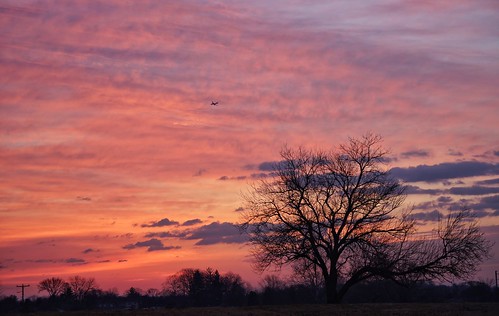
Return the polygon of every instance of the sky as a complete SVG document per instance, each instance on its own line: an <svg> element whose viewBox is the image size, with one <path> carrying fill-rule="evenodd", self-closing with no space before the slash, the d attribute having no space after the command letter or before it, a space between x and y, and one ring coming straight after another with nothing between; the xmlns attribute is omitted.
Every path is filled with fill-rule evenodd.
<svg viewBox="0 0 499 316"><path fill-rule="evenodd" d="M489 240L499 240L499 3L494 0L413 1L390 0L368 1L237 1L109 1L0 0L0 203L0 293L17 293L16 284L31 284L26 296L38 295L36 284L46 277L94 276L101 289L160 288L166 277L184 268L211 268L237 273L255 286L261 277L252 270L249 248L233 224L239 221L244 202L241 196L251 184L269 172L268 163L278 161L282 146L330 149L369 132L381 135L390 154L390 170L409 188L405 207L412 208L423 229L433 224L439 215L465 208L472 210ZM499 241L493 249L497 256L483 263L476 278L489 281L499 267Z"/></svg>

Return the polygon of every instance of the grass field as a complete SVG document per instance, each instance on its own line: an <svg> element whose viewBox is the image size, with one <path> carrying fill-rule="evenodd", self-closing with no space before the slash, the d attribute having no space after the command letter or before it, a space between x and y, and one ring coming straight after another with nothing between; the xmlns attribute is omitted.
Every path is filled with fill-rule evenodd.
<svg viewBox="0 0 499 316"><path fill-rule="evenodd" d="M442 304L438 303L432 304L347 304L334 306L326 305L300 305L278 306L233 307L211 307L176 309L132 310L110 311L88 311L66 312L56 312L29 314L18 314L21 315L43 315L47 316L58 315L62 315L81 316L86 315L109 316L119 315L138 316L213 316L219 315L224 316L254 316L258 315L273 316L281 315L294 316L307 316L324 315L345 316L368 315L372 316L399 315L409 316L422 315L448 316L461 315L486 315L495 316L499 315L499 303L454 303Z"/></svg>

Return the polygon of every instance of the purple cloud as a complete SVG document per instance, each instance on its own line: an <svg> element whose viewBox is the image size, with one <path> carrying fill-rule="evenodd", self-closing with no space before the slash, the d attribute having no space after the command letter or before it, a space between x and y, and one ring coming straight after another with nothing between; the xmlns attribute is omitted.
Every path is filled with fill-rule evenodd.
<svg viewBox="0 0 499 316"><path fill-rule="evenodd" d="M449 189L448 191L450 194L459 195L482 195L495 194L499 193L499 187L494 187L476 186L473 186L469 187L454 187Z"/></svg>
<svg viewBox="0 0 499 316"><path fill-rule="evenodd" d="M421 212L410 214L409 217L411 219L419 221L437 221L441 219L444 215L440 212L438 210L434 210L430 212Z"/></svg>
<svg viewBox="0 0 499 316"><path fill-rule="evenodd" d="M409 151L401 153L401 156L404 158L423 157L427 157L431 154L428 151L424 150L411 150L413 151Z"/></svg>
<svg viewBox="0 0 499 316"><path fill-rule="evenodd" d="M447 196L441 196L437 198L437 202L440 203L449 203L453 201L453 199L451 197Z"/></svg>
<svg viewBox="0 0 499 316"><path fill-rule="evenodd" d="M237 226L228 222L219 223L221 222L215 222L196 228L180 231L152 232L145 235L148 238L155 237L144 244L139 244L127 245L125 249L132 249L139 246L159 245L160 241L155 238L178 238L184 240L198 240L194 245L210 245L220 243L225 243L229 244L238 243L244 243L247 241L247 237L241 234Z"/></svg>
<svg viewBox="0 0 499 316"><path fill-rule="evenodd" d="M223 176L217 179L223 181L232 180L244 180L248 178L247 176L239 176L233 177Z"/></svg>
<svg viewBox="0 0 499 316"><path fill-rule="evenodd" d="M493 178L495 179L491 179L483 180L475 182L476 185L494 185L499 184L499 178Z"/></svg>
<svg viewBox="0 0 499 316"><path fill-rule="evenodd" d="M83 259L77 258L67 258L69 259L65 259L66 264L67 263L78 264L83 264L87 262Z"/></svg>
<svg viewBox="0 0 499 316"><path fill-rule="evenodd" d="M148 233L144 236L147 238L151 238L155 237L162 238L182 238L187 236L189 232L187 231L168 231L164 232L154 232Z"/></svg>
<svg viewBox="0 0 499 316"><path fill-rule="evenodd" d="M498 209L499 211L499 195L492 195L494 196L489 196L481 198L479 202L475 204L471 205L471 208L475 210L483 210L487 209L494 210L496 213Z"/></svg>
<svg viewBox="0 0 499 316"><path fill-rule="evenodd" d="M453 156L463 156L463 153L462 152L451 149L448 150L448 155Z"/></svg>
<svg viewBox="0 0 499 316"><path fill-rule="evenodd" d="M421 165L414 167L403 168L397 167L390 169L393 176L407 182L415 182L419 181L430 182L435 182L443 180L484 175L499 175L499 164L474 161L462 161L464 162L444 163L429 166L427 165Z"/></svg>
<svg viewBox="0 0 499 316"><path fill-rule="evenodd" d="M202 223L202 220L198 219L191 219L193 220L188 220L181 224L183 225L180 226L191 226Z"/></svg>
<svg viewBox="0 0 499 316"><path fill-rule="evenodd" d="M170 226L174 226L179 225L179 222L175 221L172 221L167 218L164 218L156 222L154 222L154 221L149 224L142 224L141 227L159 227Z"/></svg>
<svg viewBox="0 0 499 316"><path fill-rule="evenodd" d="M149 240L141 242L138 242L134 244L130 244L123 246L123 249L125 249L129 250L137 248L146 247L148 248L148 252L163 250L181 249L180 248L179 246L164 246L162 242L159 240L155 238Z"/></svg>
<svg viewBox="0 0 499 316"><path fill-rule="evenodd" d="M197 228L199 229L192 230L190 234L183 239L189 240L193 240L200 239L195 245L210 245L220 243L244 243L247 241L247 237L241 234L238 228L234 224L227 222L220 223L218 222L213 222L213 223Z"/></svg>
<svg viewBox="0 0 499 316"><path fill-rule="evenodd" d="M258 165L258 170L263 171L274 171L276 167L278 167L280 163L281 162L276 161L272 161L270 162L263 162Z"/></svg>
<svg viewBox="0 0 499 316"><path fill-rule="evenodd" d="M407 185L406 187L405 185L405 193L410 194L427 194L434 195L442 193L442 190L438 189L423 189L418 186L411 185Z"/></svg>

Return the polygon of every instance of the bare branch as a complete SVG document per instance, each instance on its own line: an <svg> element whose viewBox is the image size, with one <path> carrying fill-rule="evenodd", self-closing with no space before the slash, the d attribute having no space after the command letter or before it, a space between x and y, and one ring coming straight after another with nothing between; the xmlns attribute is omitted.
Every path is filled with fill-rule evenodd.
<svg viewBox="0 0 499 316"><path fill-rule="evenodd" d="M414 240L415 225L408 212L400 214L399 210L405 199L405 188L395 179L391 177L385 165L387 152L381 147L381 136L369 134L359 139L352 139L337 150L329 152L284 148L281 152L282 161L274 165L273 177L260 180L245 197L247 204L242 216L241 228L247 232L255 260L255 269L262 272L272 266L300 263L301 268L314 268L321 272L326 289L329 302L339 302L349 288L360 281L372 278L386 278L400 282L417 279L444 279L467 276L474 272L478 263L487 258L491 246L485 239L474 222L470 221L466 212L454 214L441 224L435 234L435 238L427 240Z"/></svg>

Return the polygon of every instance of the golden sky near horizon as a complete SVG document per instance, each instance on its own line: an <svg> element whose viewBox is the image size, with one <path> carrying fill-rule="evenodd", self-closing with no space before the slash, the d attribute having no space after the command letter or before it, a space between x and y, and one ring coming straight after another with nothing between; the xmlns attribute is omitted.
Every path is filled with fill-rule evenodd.
<svg viewBox="0 0 499 316"><path fill-rule="evenodd" d="M16 293L15 284L30 283L28 295L38 294L34 285L45 277L80 275L95 277L101 288L159 287L166 276L184 268L211 268L238 273L255 286L260 277L250 270L249 250L235 228L243 202L241 196L251 182L269 173L269 163L278 160L282 145L329 149L368 132L380 134L390 152L392 173L409 185L407 207L414 207L415 215L430 228L438 214L466 207L472 209L489 238L499 241L499 7L496 1L445 1L433 2L392 0L370 1L206 1L68 1L0 0L0 169L0 284L3 293ZM499 264L497 257L485 263L478 277L491 279Z"/></svg>

